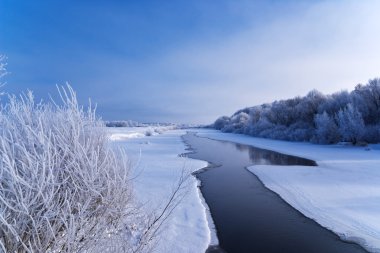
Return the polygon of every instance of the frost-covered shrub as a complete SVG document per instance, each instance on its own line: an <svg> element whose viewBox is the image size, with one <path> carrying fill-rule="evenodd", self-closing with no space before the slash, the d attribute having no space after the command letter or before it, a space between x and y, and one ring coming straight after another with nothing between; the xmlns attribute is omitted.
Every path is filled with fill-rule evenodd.
<svg viewBox="0 0 380 253"><path fill-rule="evenodd" d="M2 55L0 55L0 79L5 76L7 72L6 69L6 65L5 61L6 57Z"/></svg>
<svg viewBox="0 0 380 253"><path fill-rule="evenodd" d="M35 103L31 92L19 97L9 96L9 102L0 109L0 252L100 252L112 249L111 252L127 252L142 248L143 236L137 232L143 230L143 219L138 218L132 198L132 190L129 175L129 165L122 152L117 151L109 146L108 137L103 127L103 123L97 119L93 109L85 110L78 105L74 91L69 87L60 90L64 105L41 103Z"/></svg>
<svg viewBox="0 0 380 253"><path fill-rule="evenodd" d="M152 136L154 132L155 131L151 128L148 128L145 132L145 136Z"/></svg>
<svg viewBox="0 0 380 253"><path fill-rule="evenodd" d="M5 61L6 57L4 55L0 55L0 88L4 85L4 84L1 79L7 74L6 65ZM1 97L4 93L0 90L0 95Z"/></svg>

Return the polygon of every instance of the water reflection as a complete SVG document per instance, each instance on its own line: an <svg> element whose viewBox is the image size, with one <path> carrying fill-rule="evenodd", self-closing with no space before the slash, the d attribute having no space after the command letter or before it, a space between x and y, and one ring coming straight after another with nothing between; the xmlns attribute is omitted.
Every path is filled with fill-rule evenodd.
<svg viewBox="0 0 380 253"><path fill-rule="evenodd" d="M251 147L242 147L242 145L238 144L237 147L240 150L248 149L250 159L253 165L294 165L313 166L317 166L316 162L311 160L294 156L282 154L277 152Z"/></svg>

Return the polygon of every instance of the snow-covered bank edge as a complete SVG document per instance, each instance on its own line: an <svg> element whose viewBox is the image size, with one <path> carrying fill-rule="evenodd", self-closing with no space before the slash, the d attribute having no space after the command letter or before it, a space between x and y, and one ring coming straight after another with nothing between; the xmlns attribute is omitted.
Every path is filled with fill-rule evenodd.
<svg viewBox="0 0 380 253"><path fill-rule="evenodd" d="M378 184L380 177L380 152L373 146L369 151L359 147L346 147L334 145L316 145L308 143L296 143L265 139L236 134L228 134L213 130L199 129L197 135L201 137L244 144L310 159L317 161L318 166L312 168L305 166L288 166L284 171L284 166L258 165L251 166L247 169L258 176L265 186L276 193L289 204L306 216L314 220L322 226L337 234L342 240L358 244L372 252L380 252L380 220L377 215L380 211L380 185Z"/></svg>
<svg viewBox="0 0 380 253"><path fill-rule="evenodd" d="M205 161L180 156L188 151L181 137L187 132L183 130L170 130L160 134L148 136L140 134L144 132L145 128L118 128L112 129L108 128L110 135L110 140L116 145L123 145L132 163L138 164L138 177L135 179L134 186L138 198L147 206L158 207L161 202L171 193L172 187L178 179L176 175L185 169L187 173L191 173L201 170L209 164ZM164 230L160 234L160 241L158 246L154 252L204 252L211 246L218 243L213 223L208 206L203 197L199 188L200 184L199 180L193 175L189 175L188 181L188 189L185 197L179 204L169 218ZM112 138L116 136L122 138Z"/></svg>
<svg viewBox="0 0 380 253"><path fill-rule="evenodd" d="M296 194L291 190L284 186L283 182L280 182L273 178L265 172L272 169L276 171L276 174L279 170L283 170L284 166L262 165L254 165L247 167L247 170L257 176L264 186L269 189L275 193L288 204L298 211L303 215L308 218L313 220L323 227L327 229L337 235L338 235L341 240L350 243L354 243L359 245L370 252L376 253L380 252L378 248L373 247L368 244L366 240L360 237L354 236L347 232L348 227L343 224L339 224L339 221L335 221L320 209L319 212L314 212L310 210L311 205L316 211L318 208L317 203L313 203L313 201L309 199L305 196L301 194ZM311 169L306 166L285 166L288 167L292 167L295 169ZM308 202L309 206L305 207L304 202ZM342 229L346 226L346 230Z"/></svg>
<svg viewBox="0 0 380 253"><path fill-rule="evenodd" d="M205 209L207 222L208 222L208 227L210 231L210 240L209 247L215 246L219 246L219 240L218 240L216 227L213 219L211 213L210 209L205 199L204 198L200 189L201 185L201 181L197 178L196 178L198 183L198 189L199 197ZM196 177L195 175L193 176Z"/></svg>
<svg viewBox="0 0 380 253"><path fill-rule="evenodd" d="M207 166L200 168L192 173L192 176L196 179L197 183L197 186L199 197L205 209L206 217L210 234L210 240L209 247L212 247L219 246L219 240L218 240L216 227L209 207L201 191L202 182L200 181L196 175L196 174L201 173L208 168L210 168L211 164L207 161L202 160L198 159L189 158L188 155L196 151L191 147L191 145L185 141L183 137L185 135L182 135L181 138L182 141L186 147L186 152L182 154L179 155L181 156L185 156L189 159L201 161L207 163Z"/></svg>

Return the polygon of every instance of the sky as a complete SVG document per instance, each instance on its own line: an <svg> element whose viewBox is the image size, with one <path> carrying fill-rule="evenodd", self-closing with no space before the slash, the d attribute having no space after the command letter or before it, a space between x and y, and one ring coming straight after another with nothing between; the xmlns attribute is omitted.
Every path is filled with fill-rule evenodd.
<svg viewBox="0 0 380 253"><path fill-rule="evenodd" d="M212 123L218 116L229 115L241 108L306 94L314 88L326 94L342 90L352 90L358 82L365 84L368 80L380 76L380 14L380 1L359 0L355 1L298 1L200 0L156 1L152 0L126 1L84 0L42 1L0 0L0 54L6 55L9 74L3 78L7 85L1 89L9 93L19 93L28 89L33 91L37 99L49 100L49 95L56 97L56 85L70 84L77 92L80 103L87 105L89 97L96 104L99 116L106 120L134 120L143 122Z"/></svg>

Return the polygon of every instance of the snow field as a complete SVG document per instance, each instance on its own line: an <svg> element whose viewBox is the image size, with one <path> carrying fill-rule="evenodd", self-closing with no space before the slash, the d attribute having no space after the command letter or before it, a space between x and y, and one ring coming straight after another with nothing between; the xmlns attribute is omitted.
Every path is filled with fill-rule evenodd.
<svg viewBox="0 0 380 253"><path fill-rule="evenodd" d="M159 210L168 199L182 171L192 172L207 166L207 162L192 159L185 157L181 157L178 155L186 152L186 147L181 138L186 132L183 130L171 130L158 135L148 136L144 136L144 127L136 128L108 128L114 145L122 145L126 150L136 175L134 182L134 191L137 197L147 210ZM163 230L159 235L159 241L155 252L204 252L211 243L213 245L218 243L212 221L206 205L198 187L198 180L191 175L187 183L188 184L187 193L167 221Z"/></svg>
<svg viewBox="0 0 380 253"><path fill-rule="evenodd" d="M111 135L110 138L113 141L118 141L127 140L133 138L141 138L147 136L151 136L161 134L166 131L173 129L173 126L149 126L145 127L108 127L107 130Z"/></svg>

